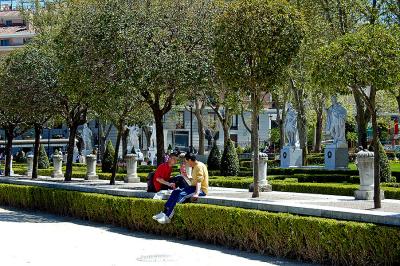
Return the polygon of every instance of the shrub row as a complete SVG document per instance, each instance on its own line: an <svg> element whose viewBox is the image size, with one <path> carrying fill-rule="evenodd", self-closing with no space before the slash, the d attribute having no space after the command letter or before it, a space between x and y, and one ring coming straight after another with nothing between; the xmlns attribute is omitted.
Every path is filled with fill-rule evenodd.
<svg viewBox="0 0 400 266"><path fill-rule="evenodd" d="M323 194L331 195L352 196L354 195L354 191L358 189L360 185L354 184L324 183L302 183L290 182L279 180L271 180L270 182L273 191L295 192L300 193ZM248 189L250 184L253 182L253 178L234 178L214 177L209 180L210 186L224 187L237 188ZM400 189L392 186L385 186L383 183L381 189L385 191L385 198L390 199L400 199Z"/></svg>
<svg viewBox="0 0 400 266"><path fill-rule="evenodd" d="M152 215L162 209L164 202L156 200L128 198L112 196L51 189L46 188L0 184L0 204L15 207L45 211L60 215L70 216L91 221L112 224L133 230L173 236L186 239L193 239L281 257L285 257L318 263L338 265L390 265L400 261L400 229L386 226L311 217L304 217L290 214L274 213L253 210L198 204L186 204L177 206L173 222L167 225L161 225L151 219Z"/></svg>

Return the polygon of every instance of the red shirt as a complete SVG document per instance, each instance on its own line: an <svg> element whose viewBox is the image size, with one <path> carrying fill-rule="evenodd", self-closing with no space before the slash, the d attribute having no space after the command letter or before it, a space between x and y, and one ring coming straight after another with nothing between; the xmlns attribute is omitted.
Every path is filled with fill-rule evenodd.
<svg viewBox="0 0 400 266"><path fill-rule="evenodd" d="M167 181L170 179L172 171L172 167L170 167L168 163L162 163L162 164L158 166L156 170L154 175L153 182L155 189L157 192L160 191L161 187L161 183L158 182L157 179L162 179L166 181Z"/></svg>

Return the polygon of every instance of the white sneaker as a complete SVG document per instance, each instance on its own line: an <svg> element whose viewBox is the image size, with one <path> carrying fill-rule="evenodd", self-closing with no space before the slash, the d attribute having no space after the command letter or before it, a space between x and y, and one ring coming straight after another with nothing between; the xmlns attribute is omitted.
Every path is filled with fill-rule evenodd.
<svg viewBox="0 0 400 266"><path fill-rule="evenodd" d="M170 218L163 213L163 216L160 218L156 220L161 224L166 224L171 222Z"/></svg>
<svg viewBox="0 0 400 266"><path fill-rule="evenodd" d="M163 212L161 212L157 214L152 217L154 220L157 220L161 218L165 215Z"/></svg>

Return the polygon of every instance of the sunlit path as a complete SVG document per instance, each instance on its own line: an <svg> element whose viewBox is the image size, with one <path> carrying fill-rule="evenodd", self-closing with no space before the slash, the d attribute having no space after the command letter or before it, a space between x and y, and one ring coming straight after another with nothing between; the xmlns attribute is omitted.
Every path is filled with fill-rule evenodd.
<svg viewBox="0 0 400 266"><path fill-rule="evenodd" d="M0 234L1 238L0 247L1 252L0 265L106 265L229 265L305 265L299 263L215 246L194 241L187 241L135 232L111 226L103 225L62 217L40 213L28 212L0 208Z"/></svg>

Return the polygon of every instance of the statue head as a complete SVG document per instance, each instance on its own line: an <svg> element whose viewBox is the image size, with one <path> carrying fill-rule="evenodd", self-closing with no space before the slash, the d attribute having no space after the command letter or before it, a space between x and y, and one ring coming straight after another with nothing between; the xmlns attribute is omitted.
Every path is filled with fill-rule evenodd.
<svg viewBox="0 0 400 266"><path fill-rule="evenodd" d="M332 95L331 98L332 105L336 105L338 102L337 103L337 99L336 95Z"/></svg>

